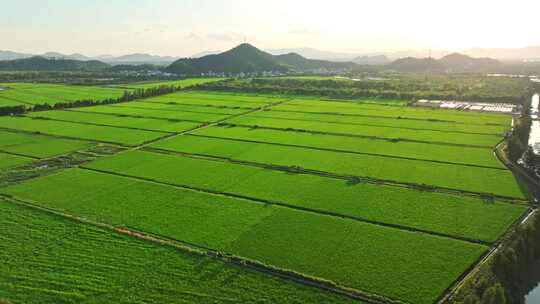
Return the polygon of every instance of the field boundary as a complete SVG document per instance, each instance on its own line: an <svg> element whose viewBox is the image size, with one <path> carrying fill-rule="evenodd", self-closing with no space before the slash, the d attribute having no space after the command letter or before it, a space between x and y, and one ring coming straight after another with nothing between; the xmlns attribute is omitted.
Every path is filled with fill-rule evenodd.
<svg viewBox="0 0 540 304"><path fill-rule="evenodd" d="M3 150L4 149L0 149L0 153L7 154L15 156L17 156L32 159L36 160L43 159L35 156L32 156L24 154L12 152Z"/></svg>
<svg viewBox="0 0 540 304"><path fill-rule="evenodd" d="M317 147L293 144L279 143L275 143L271 142L236 138L224 137L209 135L204 135L187 133L186 136L201 137L205 138L218 139L242 142L254 143L288 147L307 149L340 153L348 154L363 155L378 157L391 158L396 159L428 162L452 165L461 166L481 168L501 170L507 171L507 168L495 167L483 165L445 161L425 159L410 157L366 152L362 152L338 149Z"/></svg>
<svg viewBox="0 0 540 304"><path fill-rule="evenodd" d="M312 213L320 215L352 220L369 224L406 231L425 234L445 238L471 243L488 246L492 244L493 242L462 236L439 232L402 225L383 222L374 220L370 220L362 217L348 215L336 212L322 210L293 205L288 203L228 192L215 190L171 182L161 181L154 179L100 169L91 168L81 165L80 169L131 179L184 189L210 194L240 199L260 204L274 205L304 212Z"/></svg>
<svg viewBox="0 0 540 304"><path fill-rule="evenodd" d="M106 115L120 117L140 118L147 119L162 120L172 122L184 122L203 123L207 123L208 121L197 120L185 119L178 119L150 116L137 115L125 114L111 113L99 112L80 110L78 109L83 109L83 107L79 108L72 108L60 109L63 111L72 112L79 113L77 112L84 113L102 115ZM105 105L99 105L102 106L107 106Z"/></svg>
<svg viewBox="0 0 540 304"><path fill-rule="evenodd" d="M455 131L448 131L436 129L422 128L404 127L400 126L384 125L365 123L351 122L325 121L315 119L311 120L310 119L294 118L276 117L260 115L254 115L250 117L283 120L300 121L313 122L333 124L344 125L370 126L377 127L393 128L397 129L412 130L419 130L439 132L446 133L471 134L472 135L500 135L500 133L483 133L477 132ZM399 120L403 120L404 118L400 119L396 117L387 117L383 118L378 116L377 119ZM445 123L451 123L455 124L468 125L462 123L456 122L443 122ZM436 123L442 123L442 122L432 121L428 121L425 122ZM277 111L276 109L271 111Z"/></svg>
<svg viewBox="0 0 540 304"><path fill-rule="evenodd" d="M320 131L303 129L291 128L282 128L266 126L244 124L232 123L225 122L221 125L238 126L238 127L253 128L257 128L273 130L282 131L289 131L302 133L306 133L338 136L358 138L364 138L378 140L383 140L391 142L397 142L401 141L419 143L438 145L451 146L465 147L474 148L481 148L492 149L494 146L484 145L474 145L444 142L430 141L418 140L407 138L399 138L383 137L371 135L365 135L348 133L334 132Z"/></svg>
<svg viewBox="0 0 540 304"><path fill-rule="evenodd" d="M248 110L253 109L258 107L252 107L230 106L225 105L221 106L219 105L205 104L195 104L183 103L175 101L166 102L164 101L146 101L144 99L136 101L139 103L154 104L172 105L187 106L199 107L203 108L205 107L216 108L229 109L244 110Z"/></svg>
<svg viewBox="0 0 540 304"><path fill-rule="evenodd" d="M315 175L344 180L354 183L369 183L378 185L382 184L403 187L420 191L446 193L451 194L491 200L491 199L512 204L520 204L529 206L527 199L500 195L489 193L469 191L464 190L430 185L424 184L410 183L399 181L375 178L368 176L361 176L342 174L304 168L293 166L283 166L271 164L255 162L237 160L230 158L203 154L189 153L182 152L152 147L144 147L140 150L151 152L196 158L200 158L213 161L230 162L230 163L263 168L271 170L275 170L293 173Z"/></svg>
<svg viewBox="0 0 540 304"><path fill-rule="evenodd" d="M101 126L125 129L135 130L140 131L144 131L160 133L173 133L175 132L171 132L153 129L139 128L135 127L123 126L119 126L107 124L95 123L89 122L73 121L75 120L62 119L52 118L40 116L28 116L24 115L24 117L25 117L38 120L42 120L55 121L73 123L85 125Z"/></svg>
<svg viewBox="0 0 540 304"><path fill-rule="evenodd" d="M350 113L328 112L310 112L294 110L286 110L274 109L271 111L282 112L289 112L306 114L325 115L343 116L364 117L390 118L400 119L417 120L435 122L458 123L462 123L466 125L482 125L503 126L507 125L499 124L487 123L483 124L471 123L465 123L457 121L451 120L430 119L428 118L417 118L402 116L385 116L377 115L355 114Z"/></svg>
<svg viewBox="0 0 540 304"><path fill-rule="evenodd" d="M120 108L135 109L139 109L151 111L163 111L167 112L180 113L184 112L189 113L205 114L224 115L231 115L240 114L238 113L233 113L235 114L227 113L207 112L200 111L186 110L179 110L165 109L149 108L141 106L133 106L130 104L129 105L120 107ZM141 101L136 100L132 102L131 103L140 102ZM251 109L246 109L249 110L253 110L253 108L249 108ZM240 110L244 110L242 109L237 109ZM129 103L125 103L123 104L127 104ZM115 106L118 107L120 106Z"/></svg>

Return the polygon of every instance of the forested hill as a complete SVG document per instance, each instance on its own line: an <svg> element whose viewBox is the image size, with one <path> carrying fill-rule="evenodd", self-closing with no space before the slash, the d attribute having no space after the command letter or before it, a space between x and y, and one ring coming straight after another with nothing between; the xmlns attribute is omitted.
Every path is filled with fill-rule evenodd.
<svg viewBox="0 0 540 304"><path fill-rule="evenodd" d="M51 59L38 56L33 57L6 61L0 61L0 70L7 71L97 71L106 69L110 67L109 65L103 62L95 60L87 61L64 59Z"/></svg>
<svg viewBox="0 0 540 304"><path fill-rule="evenodd" d="M441 59L425 58L417 58L409 57L396 60L385 67L395 70L405 72L422 72L427 71L450 72L471 72L475 73L490 72L496 72L500 71L504 64L494 59L488 58L476 58L456 53L442 57Z"/></svg>
<svg viewBox="0 0 540 304"><path fill-rule="evenodd" d="M275 56L260 50L252 45L244 43L232 49L222 53L214 55L209 55L198 58L186 58L177 60L164 70L167 72L185 75L192 75L211 72L218 73L231 73L233 74L242 73L279 72L283 73L294 71L300 72L305 71L314 71L319 69L334 70L350 68L356 64L349 62L342 63L320 60L312 60L293 53Z"/></svg>

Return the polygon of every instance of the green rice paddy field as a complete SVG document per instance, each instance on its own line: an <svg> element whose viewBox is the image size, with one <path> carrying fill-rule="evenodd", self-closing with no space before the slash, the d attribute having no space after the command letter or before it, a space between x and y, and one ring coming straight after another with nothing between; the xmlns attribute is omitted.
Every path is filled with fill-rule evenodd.
<svg viewBox="0 0 540 304"><path fill-rule="evenodd" d="M8 89L0 90L0 107L4 106L25 105L46 104L53 105L57 103L74 101L79 100L101 100L121 97L126 90L118 88L110 88L91 86L80 86L70 85L48 84L20 83L0 83L0 87Z"/></svg>
<svg viewBox="0 0 540 304"><path fill-rule="evenodd" d="M13 303L160 303L274 303L284 301L290 303L306 303L322 301L326 303L352 303L352 301L332 294L221 262L211 258L194 255L114 233L91 225L83 224L0 200L2 239L0 243L0 299L8 299Z"/></svg>
<svg viewBox="0 0 540 304"><path fill-rule="evenodd" d="M322 282L368 299L426 304L437 302L456 279L473 266L526 212L528 194L513 175L493 154L493 147L503 139L502 134L510 128L511 117L505 115L411 108L401 101L378 104L376 100L322 100L311 97L278 96L196 91L179 92L120 104L28 113L18 117L0 117L0 170L6 171L40 158L52 158L102 142L127 147L124 151L2 188L0 227L7 232L0 243L0 256L7 262L0 265L0 298L17 303L100 303L104 302L127 303L233 303L244 302L271 303L341 303L357 301L320 288L306 286L305 282ZM226 263L222 260L115 233L110 226L148 233L198 250L223 253L256 263L267 270L263 273ZM276 276L276 270L304 278L303 284ZM107 227L73 221L63 215L76 216ZM47 95L47 90L21 85L22 89ZM156 83L135 83L123 87L145 87Z"/></svg>
<svg viewBox="0 0 540 304"><path fill-rule="evenodd" d="M0 131L0 151L6 152L29 157L40 158L46 158L89 147L91 144L85 141L75 140L32 134L17 132Z"/></svg>
<svg viewBox="0 0 540 304"><path fill-rule="evenodd" d="M163 86L173 86L182 88L191 86L201 84L218 81L225 79L226 78L193 78L191 79L176 80L166 81L146 81L124 84L110 86L113 87L118 87L134 89L146 89L158 87Z"/></svg>

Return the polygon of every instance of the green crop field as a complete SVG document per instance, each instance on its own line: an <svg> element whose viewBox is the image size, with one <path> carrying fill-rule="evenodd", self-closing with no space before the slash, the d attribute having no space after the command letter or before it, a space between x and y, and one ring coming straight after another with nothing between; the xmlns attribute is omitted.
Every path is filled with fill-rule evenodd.
<svg viewBox="0 0 540 304"><path fill-rule="evenodd" d="M319 290L227 264L207 257L197 256L114 233L94 226L78 223L5 202L0 200L2 239L0 243L0 257L3 261L0 266L0 298L17 303L124 303L225 303L242 302L273 303L286 301L292 303L311 303L319 301L326 303L351 303L351 301Z"/></svg>
<svg viewBox="0 0 540 304"><path fill-rule="evenodd" d="M70 109L73 111L91 112L93 113L110 114L130 116L138 117L177 120L182 120L202 122L210 122L220 120L226 118L231 115L225 114L218 114L198 112L188 112L172 111L138 107L134 106L126 107L107 105L100 105L102 106L97 106L78 108Z"/></svg>
<svg viewBox="0 0 540 304"><path fill-rule="evenodd" d="M288 128L319 132L345 134L369 137L378 137L392 139L400 139L431 142L436 142L461 145L469 145L490 147L494 146L504 138L499 135L493 135L466 133L461 133L427 130L416 130L381 126L359 125L355 125L314 121L292 120L288 120L269 118L254 117L247 115L228 120L229 123L251 126L257 126L286 129Z"/></svg>
<svg viewBox="0 0 540 304"><path fill-rule="evenodd" d="M124 93L125 89L100 87L94 86L82 86L68 85L46 84L23 83L0 83L0 87L7 87L8 89L0 91L1 105L6 99L23 104L31 105L38 104L48 104L53 105L60 102L67 102L79 100L101 100L121 97Z"/></svg>
<svg viewBox="0 0 540 304"><path fill-rule="evenodd" d="M3 98L0 94L0 107L7 107L24 105L24 103L8 98L4 97Z"/></svg>
<svg viewBox="0 0 540 304"><path fill-rule="evenodd" d="M219 96L215 96L219 98L207 98L209 97L198 93L188 92L176 92L178 93L169 94L161 96L144 99L145 102L172 104L192 105L197 106L227 107L256 108L266 105L271 102L276 102L280 99L269 98L261 101L236 99L235 96Z"/></svg>
<svg viewBox="0 0 540 304"><path fill-rule="evenodd" d="M467 123L475 123L479 122L493 124L509 125L511 122L511 117L504 114L473 113L454 110L417 108L407 107L398 107L374 104L370 105L356 103L352 103L345 105L341 105L341 103L326 101L320 101L302 100L296 103L275 106L274 110L293 112L340 114L363 115L424 119L429 119ZM306 102L305 106L302 102Z"/></svg>
<svg viewBox="0 0 540 304"><path fill-rule="evenodd" d="M118 107L135 108L142 109L166 111L181 112L185 112L218 114L223 114L228 115L239 114L251 109L224 108L226 107L205 107L190 105L168 104L159 103L151 102L147 102L143 101L139 101L130 103L125 103L114 105Z"/></svg>
<svg viewBox="0 0 540 304"><path fill-rule="evenodd" d="M0 170L5 169L19 165L25 164L30 162L34 160L31 158L26 157L17 155L9 154L0 152Z"/></svg>
<svg viewBox="0 0 540 304"><path fill-rule="evenodd" d="M128 145L135 145L167 135L168 133L139 130L135 130L115 127L100 126L76 123L31 118L27 117L0 117L0 127L9 129L40 133L58 136L64 136L77 139L91 140L116 143Z"/></svg>
<svg viewBox="0 0 540 304"><path fill-rule="evenodd" d="M90 144L82 141L59 138L34 134L0 131L0 151L2 151L30 157L45 158L50 157L85 148L90 146Z"/></svg>
<svg viewBox="0 0 540 304"><path fill-rule="evenodd" d="M168 187L133 181L125 178L95 176L68 170L63 176L55 175L29 182L24 185L9 188L6 192L17 197L39 202L44 205L112 224L121 224L176 239L229 252L281 268L296 271L331 280L341 285L384 294L390 297L417 303L432 303L452 280L479 257L487 247L471 243L375 225L323 215L311 214L286 208L231 199L220 199L209 194L189 193L167 193ZM55 190L53 185L63 185L64 195ZM325 262L329 254L335 257L332 264ZM421 272L410 272L411 267L425 270ZM129 213L118 212L127 208L131 209ZM309 233L315 233L318 238L311 238ZM399 256L393 254L394 249L400 252ZM230 225L223 225L218 221L224 221ZM374 270L370 265L379 265ZM391 284L388 277L394 277ZM172 197L180 197L175 202ZM418 287L417 282L424 282ZM172 189L168 191L184 191Z"/></svg>
<svg viewBox="0 0 540 304"><path fill-rule="evenodd" d="M184 99L193 99L203 101L217 101L215 102L224 101L226 102L230 101L248 103L253 103L258 104L263 103L267 104L282 101L291 98L285 96L262 94L234 93L222 92L224 93L217 92L195 91L190 91L188 92L181 92L176 95L168 95L176 97L178 96Z"/></svg>
<svg viewBox="0 0 540 304"><path fill-rule="evenodd" d="M488 241L493 241L524 211L524 207L508 204L489 204L476 199L464 198L432 192L421 192L404 188L365 184L351 185L342 180L332 179L313 175L295 174L236 164L147 152L130 152L111 158L99 160L86 166L93 169L191 187L232 194L248 196L256 199L349 216L388 224L392 223L423 230ZM488 212L491 217L483 217Z"/></svg>
<svg viewBox="0 0 540 304"><path fill-rule="evenodd" d="M188 87L195 85L213 82L223 80L226 78L191 78L189 79L176 80L166 81L149 81L137 82L110 86L113 87L118 87L134 89L147 89L154 88L162 86L170 86L179 87L183 88Z"/></svg>
<svg viewBox="0 0 540 304"><path fill-rule="evenodd" d="M370 153L375 154L445 162L505 168L503 164L494 156L491 148L479 148L422 143L403 141L393 142L386 140L331 135L266 129L262 128L235 127L223 126L200 129L192 133L197 135L233 139L308 147L341 150L347 152Z"/></svg>
<svg viewBox="0 0 540 304"><path fill-rule="evenodd" d="M307 96L237 93L201 91L202 86L195 91L187 90L114 104L75 107L0 117L0 181L8 180L0 186L0 227L7 231L0 242L0 302L31 303L351 303L356 296L369 302L436 304L455 282L501 241L530 210L527 190L493 152L511 126L512 116L506 115L411 107L401 100L371 98L341 100ZM143 82L101 87L16 83L0 93L0 103L15 103L40 94L45 102L107 97L108 92L170 85L187 87L220 78L199 78L174 81ZM37 166L16 167L41 159L72 153L45 170ZM141 242L141 232L153 236ZM17 98L2 96L9 90ZM121 235L115 227L131 233ZM337 296L345 291L350 297Z"/></svg>
<svg viewBox="0 0 540 304"><path fill-rule="evenodd" d="M506 170L439 163L424 161L392 158L379 156L347 154L337 152L317 150L297 147L290 147L261 143L255 143L195 136L184 136L166 139L151 146L173 151L214 156L251 162L272 164L282 166L298 166L306 169L317 170L340 174L375 178L408 183L423 184L466 191L496 194L511 197L524 198L523 194L511 172Z"/></svg>
<svg viewBox="0 0 540 304"><path fill-rule="evenodd" d="M57 110L55 111L50 111L34 112L26 115L30 117L37 117L70 122L84 123L118 127L141 129L153 131L172 132L180 132L194 128L200 124L200 123L180 121L175 122L161 119L122 117L117 115L111 115L95 113L80 112L74 111Z"/></svg>
<svg viewBox="0 0 540 304"><path fill-rule="evenodd" d="M511 125L490 125L479 123L459 123L453 122L431 121L427 119L402 119L391 117L359 116L329 115L325 114L307 113L276 111L266 110L268 111L253 113L248 116L252 117L271 118L276 119L287 120L314 121L319 122L336 123L346 125L381 126L419 130L435 130L449 132L457 132L479 134L483 134L500 135L507 131ZM286 124L285 120L282 124Z"/></svg>

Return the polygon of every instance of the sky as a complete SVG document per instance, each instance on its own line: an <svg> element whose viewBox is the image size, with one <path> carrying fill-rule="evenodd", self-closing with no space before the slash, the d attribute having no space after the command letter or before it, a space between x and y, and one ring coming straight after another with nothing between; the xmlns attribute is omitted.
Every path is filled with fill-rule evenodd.
<svg viewBox="0 0 540 304"><path fill-rule="evenodd" d="M69 54L78 53L93 56L106 54L115 55L145 53L183 57L203 51L225 50L245 41L263 49L309 47L337 52L362 53L416 49L439 49L456 50L480 47L514 48L540 44L540 0L534 0L443 0L335 0L331 1L306 0L82 0L0 0L0 49L36 54L53 51Z"/></svg>

